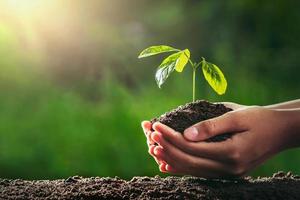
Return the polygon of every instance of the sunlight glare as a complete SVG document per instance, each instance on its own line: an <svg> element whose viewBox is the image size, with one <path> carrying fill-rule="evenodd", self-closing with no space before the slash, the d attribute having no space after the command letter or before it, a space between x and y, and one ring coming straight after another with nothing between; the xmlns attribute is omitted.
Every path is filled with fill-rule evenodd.
<svg viewBox="0 0 300 200"><path fill-rule="evenodd" d="M20 11L24 11L28 10L27 11L32 9L37 8L41 1L37 0L6 0L8 5L13 8Z"/></svg>

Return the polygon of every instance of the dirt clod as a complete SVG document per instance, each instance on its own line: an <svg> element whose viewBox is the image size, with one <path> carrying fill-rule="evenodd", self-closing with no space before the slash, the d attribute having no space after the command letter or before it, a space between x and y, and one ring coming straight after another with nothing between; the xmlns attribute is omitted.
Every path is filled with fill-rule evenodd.
<svg viewBox="0 0 300 200"><path fill-rule="evenodd" d="M300 195L300 179L296 179L292 173L279 172L270 177L263 177L255 179L248 177L242 179L230 180L209 180L201 178L188 176L180 177L172 177L162 178L158 176L152 177L134 177L128 181L118 178L111 178L107 177L103 178L97 177L88 178L76 177L70 177L69 180L78 180L67 185L64 179L51 181L47 180L29 181L17 179L17 180L0 179L0 199L10 200L15 199L33 199L37 200L48 199L58 199L62 200L71 199L79 199L83 200L88 199L176 199L208 199L212 200L219 199L286 199L299 199Z"/></svg>
<svg viewBox="0 0 300 200"><path fill-rule="evenodd" d="M222 104L214 104L207 101L201 100L197 100L197 101L183 105L164 114L157 118L152 119L151 122L152 124L158 121L168 126L181 133L183 133L185 129L199 122L216 117L220 116L227 112L232 111L232 109L226 107ZM210 142L216 142L225 140L230 137L230 132L225 134L221 135L211 138L206 141Z"/></svg>

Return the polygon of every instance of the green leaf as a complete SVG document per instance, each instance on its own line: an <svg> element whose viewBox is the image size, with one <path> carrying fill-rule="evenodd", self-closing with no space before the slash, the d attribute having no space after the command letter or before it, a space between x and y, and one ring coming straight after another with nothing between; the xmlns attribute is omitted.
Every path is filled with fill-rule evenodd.
<svg viewBox="0 0 300 200"><path fill-rule="evenodd" d="M138 58L142 58L151 56L156 55L162 53L175 51L179 51L179 50L169 46L163 45L159 45L155 46L152 46L145 49L139 54Z"/></svg>
<svg viewBox="0 0 300 200"><path fill-rule="evenodd" d="M219 68L219 67L214 64L208 62L207 63L203 57L202 64L202 70L205 78L211 87L220 95L224 94L226 91L227 86L227 82L222 72Z"/></svg>
<svg viewBox="0 0 300 200"><path fill-rule="evenodd" d="M169 75L173 72L175 67L175 63L171 63L169 66L162 68L158 68L155 75L155 79L157 84L160 89L161 87L161 85L165 82Z"/></svg>
<svg viewBox="0 0 300 200"><path fill-rule="evenodd" d="M182 52L178 52L173 54L172 54L163 60L159 67L158 68L156 72L155 77L158 87L161 88L161 86L166 80L173 71L174 71L176 63L180 56L181 56Z"/></svg>
<svg viewBox="0 0 300 200"><path fill-rule="evenodd" d="M175 70L178 72L182 72L185 66L188 62L190 57L190 51L188 49L184 49L186 50L181 51L181 53L179 57L176 62L175 66Z"/></svg>

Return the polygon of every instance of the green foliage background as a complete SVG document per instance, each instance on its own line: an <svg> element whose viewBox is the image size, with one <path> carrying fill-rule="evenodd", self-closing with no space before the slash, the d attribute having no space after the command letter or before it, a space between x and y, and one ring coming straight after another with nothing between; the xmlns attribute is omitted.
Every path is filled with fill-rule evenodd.
<svg viewBox="0 0 300 200"><path fill-rule="evenodd" d="M175 0L152 1L148 0L96 1L75 0L66 5L60 10L53 6L31 18L18 17L18 13L2 13L0 19L0 177L34 179L61 178L77 174L85 176L118 176L129 179L133 176L153 175L160 174L155 163L148 154L145 139L140 126L141 121L161 114L181 104L191 101L192 95L191 70L187 68L184 73L171 76L161 89L157 88L154 78L155 67L159 64L161 57L143 60L137 60L138 53L147 46L158 44L166 44L183 49L190 48L194 60L199 60L196 55L203 56L217 64L225 74L228 82L227 95L217 96L199 74L197 82L197 98L212 101L230 101L250 105L264 105L299 98L300 80L300 38L300 17L298 1L223 1ZM254 171L252 175L269 175L278 170L291 170L296 173L300 173L299 148L281 153ZM0 5L4 11L7 5Z"/></svg>

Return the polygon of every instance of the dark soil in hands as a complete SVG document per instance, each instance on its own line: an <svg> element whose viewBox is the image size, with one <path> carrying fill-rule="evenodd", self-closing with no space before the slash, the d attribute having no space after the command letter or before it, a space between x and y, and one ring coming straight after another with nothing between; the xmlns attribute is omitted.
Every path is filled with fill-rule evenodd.
<svg viewBox="0 0 300 200"><path fill-rule="evenodd" d="M232 200L239 199L252 199L259 200L263 199L283 200L300 198L300 180L299 176L295 176L289 173L280 172L269 178L263 178L253 179L249 177L244 179L232 180L210 180L194 177L174 177L160 178L159 176L153 177L135 177L128 181L117 178L102 178L98 177L84 178L78 176L70 177L64 180L50 180L27 181L18 179L14 180L0 179L0 200L18 200L33 199L37 200L54 199L66 200L75 199L81 200L102 199L107 199L111 200L118 199L168 199L172 200L179 199L185 199L190 200L194 199L213 200L217 200L228 199Z"/></svg>
<svg viewBox="0 0 300 200"><path fill-rule="evenodd" d="M226 107L222 104L214 104L207 101L202 100L198 100L198 101L186 104L168 112L164 114L157 118L152 119L151 122L152 124L158 121L168 126L181 133L183 133L185 129L201 121L209 119L220 116L227 112L232 111L232 109ZM227 133L222 135L216 136L205 141L214 142L221 141L225 140L231 136Z"/></svg>

